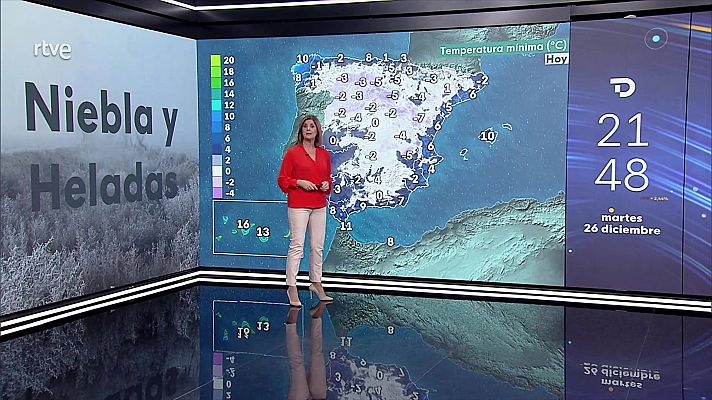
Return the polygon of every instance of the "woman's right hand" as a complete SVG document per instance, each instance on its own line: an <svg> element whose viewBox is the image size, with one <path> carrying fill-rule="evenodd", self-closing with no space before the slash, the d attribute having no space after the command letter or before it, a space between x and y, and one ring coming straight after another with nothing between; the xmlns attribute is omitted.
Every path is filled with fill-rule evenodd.
<svg viewBox="0 0 712 400"><path fill-rule="evenodd" d="M313 191L318 189L318 188L315 184L311 182L306 180L299 179L296 181L296 185L301 188L307 191Z"/></svg>

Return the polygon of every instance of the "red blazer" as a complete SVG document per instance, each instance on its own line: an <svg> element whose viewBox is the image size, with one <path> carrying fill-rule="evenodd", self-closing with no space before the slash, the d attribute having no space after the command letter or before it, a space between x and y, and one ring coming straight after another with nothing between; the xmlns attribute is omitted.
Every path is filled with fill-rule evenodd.
<svg viewBox="0 0 712 400"><path fill-rule="evenodd" d="M297 145L287 150L285 154L279 173L278 182L280 189L288 195L288 208L320 208L326 206L326 195L331 192L331 168L330 155L328 151L320 147L316 148L315 156L316 160L312 160L302 145ZM296 183L298 179L306 180L311 182L318 186L324 181L330 182L328 192L324 192L319 189L312 191L307 191L297 186Z"/></svg>

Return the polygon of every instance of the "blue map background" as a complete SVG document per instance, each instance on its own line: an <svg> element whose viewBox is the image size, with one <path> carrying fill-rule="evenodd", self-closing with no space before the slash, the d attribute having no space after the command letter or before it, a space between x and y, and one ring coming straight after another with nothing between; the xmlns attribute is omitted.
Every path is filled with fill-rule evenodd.
<svg viewBox="0 0 712 400"><path fill-rule="evenodd" d="M406 207L371 209L351 215L354 230L350 232L355 241L384 243L389 236L394 237L396 245L413 245L428 231L443 226L454 216L463 211L488 207L517 198L533 198L543 201L565 190L565 160L567 83L568 69L565 65L545 66L543 54L481 57L481 68L489 77L490 84L479 93L477 99L456 105L434 140L436 150L444 159L428 182L429 187L418 189L411 195ZM317 53L323 56L333 56L341 52L347 57L362 58L367 51L378 57L384 52L394 55L409 52L410 33L377 34L283 38L198 41L198 57L201 171L209 171L210 133L209 78L209 60L211 54L232 55L236 58L236 127L233 131L232 150L237 164L234 169L236 197L243 200L283 200L287 197L277 187L276 180L284 145L289 139L297 110L294 85L290 69L298 54ZM284 259L213 255L211 218L201 218L201 265L269 269L284 269ZM210 176L204 172L201 176L201 211L205 216L211 213ZM327 233L324 255L326 259L338 224L335 218L327 217ZM479 132L491 127L499 132L496 142L491 144L477 140ZM560 24L553 37L569 38L569 24ZM271 216L252 214L250 218L263 220ZM466 162L459 154L464 147L468 149ZM500 127L504 122L512 125L512 132ZM305 258L302 265L303 270L307 268Z"/></svg>

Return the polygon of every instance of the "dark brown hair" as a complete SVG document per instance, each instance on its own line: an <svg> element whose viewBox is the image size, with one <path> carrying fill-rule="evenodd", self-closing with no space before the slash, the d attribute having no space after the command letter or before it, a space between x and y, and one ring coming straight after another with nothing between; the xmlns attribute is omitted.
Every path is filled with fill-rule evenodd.
<svg viewBox="0 0 712 400"><path fill-rule="evenodd" d="M315 147L320 147L322 144L322 139L323 133L320 122L316 116L312 115L305 115L301 120L298 127L297 132L296 141L295 145L300 145L303 143L302 128L305 122L309 120L312 120L316 126L317 132L314 142Z"/></svg>

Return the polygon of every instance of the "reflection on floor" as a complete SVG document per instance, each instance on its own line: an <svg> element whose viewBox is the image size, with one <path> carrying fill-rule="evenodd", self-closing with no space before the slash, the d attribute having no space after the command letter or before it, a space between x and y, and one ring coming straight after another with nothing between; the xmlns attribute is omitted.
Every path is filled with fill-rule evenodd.
<svg viewBox="0 0 712 400"><path fill-rule="evenodd" d="M91 316L1 343L1 399L134 400L180 399L392 399L415 400L502 399L506 400L553 399L681 399L712 400L712 317L670 315L526 304L331 292L336 301L326 304L303 297L304 309L289 308L284 290L240 287L198 287Z"/></svg>

